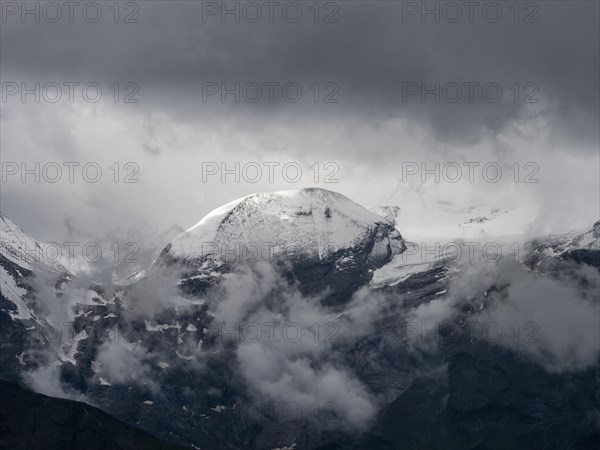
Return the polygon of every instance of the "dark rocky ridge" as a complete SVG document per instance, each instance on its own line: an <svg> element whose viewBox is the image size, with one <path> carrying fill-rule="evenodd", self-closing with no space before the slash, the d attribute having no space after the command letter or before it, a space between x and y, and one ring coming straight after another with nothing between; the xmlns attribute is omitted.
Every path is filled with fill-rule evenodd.
<svg viewBox="0 0 600 450"><path fill-rule="evenodd" d="M0 380L0 449L22 450L29 449L68 450L90 449L105 450L136 450L141 449L174 450L186 448L159 439L146 432L119 421L108 414L89 405L68 400L54 398L31 392L15 383Z"/></svg>

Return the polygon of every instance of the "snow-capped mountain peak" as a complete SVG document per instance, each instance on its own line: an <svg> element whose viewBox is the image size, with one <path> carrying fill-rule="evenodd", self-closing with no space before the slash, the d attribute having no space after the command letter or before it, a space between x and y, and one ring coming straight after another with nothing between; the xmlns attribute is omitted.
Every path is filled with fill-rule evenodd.
<svg viewBox="0 0 600 450"><path fill-rule="evenodd" d="M239 265L251 265L259 261L266 261L281 268L299 283L304 293L329 291L325 304L345 303L360 285L372 278L372 271L386 264L395 255L402 253L406 247L398 230L384 218L357 204L343 195L324 189L305 189L253 194L227 204L211 212L195 225L179 236L164 249L149 273L150 277L158 272L171 273L170 267L174 263L185 267L180 283L186 292L197 294Z"/></svg>
<svg viewBox="0 0 600 450"><path fill-rule="evenodd" d="M274 256L285 247L288 251L297 252L291 248L313 249L318 253L318 258L324 258L341 249L353 247L362 243L368 235L384 230L386 243L393 254L403 251L403 243L400 234L390 226L389 221L359 205L342 194L323 189L310 188L304 189L252 194L229 203L213 211L171 243L169 252L174 258L193 259L202 258L211 254L233 252L236 246L250 248L261 253L262 257Z"/></svg>

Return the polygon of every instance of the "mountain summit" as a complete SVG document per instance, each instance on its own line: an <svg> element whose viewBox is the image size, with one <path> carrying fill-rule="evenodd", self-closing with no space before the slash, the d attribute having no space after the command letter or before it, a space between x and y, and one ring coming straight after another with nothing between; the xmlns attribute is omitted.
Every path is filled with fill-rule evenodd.
<svg viewBox="0 0 600 450"><path fill-rule="evenodd" d="M342 291L345 297L353 288L371 277L371 271L380 267L405 250L404 240L398 231L387 219L364 208L343 195L332 191L316 188L252 194L229 203L213 211L169 244L160 255L155 265L155 270L175 262L183 265L189 272L183 282L194 291L218 273L226 273L236 265L267 261L273 264L291 266L291 274L304 285L308 283L308 291L326 286L331 289L335 298Z"/></svg>

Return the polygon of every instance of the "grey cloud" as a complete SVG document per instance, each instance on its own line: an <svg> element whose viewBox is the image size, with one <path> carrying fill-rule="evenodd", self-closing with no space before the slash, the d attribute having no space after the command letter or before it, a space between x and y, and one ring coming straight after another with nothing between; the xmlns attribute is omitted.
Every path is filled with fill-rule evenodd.
<svg viewBox="0 0 600 450"><path fill-rule="evenodd" d="M397 116L428 126L438 138L470 144L497 133L528 112L531 105L513 102L510 87L514 82L535 82L539 87L540 110L556 124L561 134L576 130L570 137L597 141L598 103L598 5L593 2L539 2L538 23L513 23L508 7L504 8L505 17L497 24L478 20L473 23L422 22L415 17L402 22L402 3L380 2L340 2L339 24L316 24L308 20L293 25L279 20L272 24L226 23L211 19L203 24L200 4L184 2L141 2L138 24L89 23L61 24L23 24L9 21L3 28L3 75L5 80L11 77L134 81L140 85L145 108L169 110L177 120L195 120L199 118L242 116L239 120L269 121L282 107L290 121L303 111L324 117L350 114L363 120L376 122ZM264 102L224 106L201 101L201 81L259 81L299 81L306 90L313 81L332 81L340 86L340 104L269 105ZM460 102L455 104L413 101L402 102L402 82L431 83L436 82L499 82L505 91L499 103L486 102L479 97L474 103Z"/></svg>
<svg viewBox="0 0 600 450"><path fill-rule="evenodd" d="M543 276L537 273L528 271L511 257L505 257L493 264L483 261L462 261L450 282L447 295L420 306L410 314L410 320L420 324L426 324L427 329L435 329L436 324L448 323L462 306L469 303L477 313L468 332L476 339L485 339L523 354L549 371L558 372L582 370L597 364L600 353L600 330L597 325L600 308L598 301L598 273L591 267L576 268L577 278ZM436 351L437 342L412 336L411 346L417 351ZM489 336L482 334L483 329L490 330ZM493 291L500 288L499 294Z"/></svg>
<svg viewBox="0 0 600 450"><path fill-rule="evenodd" d="M25 23L8 19L1 27L1 81L95 81L103 84L103 99L98 103L21 104L11 99L0 108L2 161L100 161L106 174L101 183L19 183L14 177L2 186L2 209L35 237L46 240L89 239L87 231L123 241L121 234L132 235L148 249L147 263L176 233L164 230L190 227L213 208L249 193L318 185L340 191L364 205L399 204L410 218L441 200L462 208L479 202L524 203L533 210L540 208L539 224L556 223L552 231L591 225L598 215L578 203L598 204L598 80L599 76L598 4L594 2L537 2L539 23L514 23L508 9L500 22L421 23L417 16L402 22L402 2L339 2L339 24L312 23L311 17L298 23L222 23L217 19L202 23L200 2L152 2L139 2L138 24L114 24L110 15L98 23ZM401 182L400 168L403 161L496 161L507 163L533 161L540 165L540 184L511 184L508 170L501 183L422 184ZM202 81L298 81L305 93L300 103L202 103ZM278 182L240 183L201 182L202 161L233 162L299 161L308 175L298 183ZM504 90L501 102L423 103L417 98L402 103L402 82L498 81ZM110 184L109 165L132 160L140 165L139 185ZM315 184L307 167L316 161L334 161L340 168L338 185ZM113 103L109 87L116 81L139 84L138 104ZM313 103L311 85L314 81L338 83L340 103ZM539 87L539 103L513 103L511 85L515 82L535 82ZM64 229L64 216L72 217L72 229Z"/></svg>
<svg viewBox="0 0 600 450"><path fill-rule="evenodd" d="M106 341L99 349L95 362L98 372L98 376L104 375L111 383L143 382L149 384L152 388L157 389L156 384L150 379L150 368L146 362L147 356L147 350L138 344L130 344L120 341Z"/></svg>
<svg viewBox="0 0 600 450"><path fill-rule="evenodd" d="M233 330L238 323L244 327L249 324L264 329L265 324L278 324L261 334L259 339L242 339L235 351L240 372L250 391L257 401L270 401L285 405L294 405L305 413L316 405L325 412L335 412L333 421L320 423L324 427L347 428L351 430L364 429L375 416L377 398L361 381L351 367L346 367L334 346L338 339L346 339L365 330L376 314L374 305L363 305L367 295L363 292L352 313L339 326L330 342L321 335L329 336L324 327L326 321L333 323L336 319L319 305L318 298L305 297L292 287L269 264L261 263L252 268L245 268L224 281L224 295L211 306L217 323L225 324L226 329ZM293 329L289 334L285 334L283 329Z"/></svg>
<svg viewBox="0 0 600 450"><path fill-rule="evenodd" d="M54 361L44 365L43 365L33 370L23 373L23 381L35 391L49 396L70 399L77 399L80 395L80 393L65 388L60 379L60 362Z"/></svg>

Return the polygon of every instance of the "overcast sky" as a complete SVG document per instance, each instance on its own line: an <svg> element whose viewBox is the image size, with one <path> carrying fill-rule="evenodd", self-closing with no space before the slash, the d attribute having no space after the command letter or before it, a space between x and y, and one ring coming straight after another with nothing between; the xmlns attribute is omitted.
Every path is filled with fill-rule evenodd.
<svg viewBox="0 0 600 450"><path fill-rule="evenodd" d="M117 10L111 2L74 6L27 2L32 12L25 14L23 2L2 3L0 75L2 81L1 126L2 177L1 210L37 239L55 242L91 239L139 240L142 248L157 249L219 205L254 192L317 186L338 191L366 206L397 205L402 209L399 227L405 234L435 227L472 205L519 210L520 229L529 233L558 232L591 225L599 217L599 2L583 1L512 2L426 3L432 12L423 16L422 2L361 1L319 2L281 2L277 4L226 2L232 13L222 16L222 2L122 2ZM231 174L222 183L221 162L231 169L240 162L240 182ZM35 162L40 163L40 182L31 174L21 181L22 162L35 171ZM440 183L430 173L423 184L421 163L432 169L440 162ZM75 163L72 184L66 163ZM498 181L493 182L497 165L503 169ZM98 182L85 181L95 179L97 166L103 170ZM218 168L219 174L207 175L205 170ZM456 166L463 168L457 180ZM23 88L33 91L23 97Z"/></svg>

